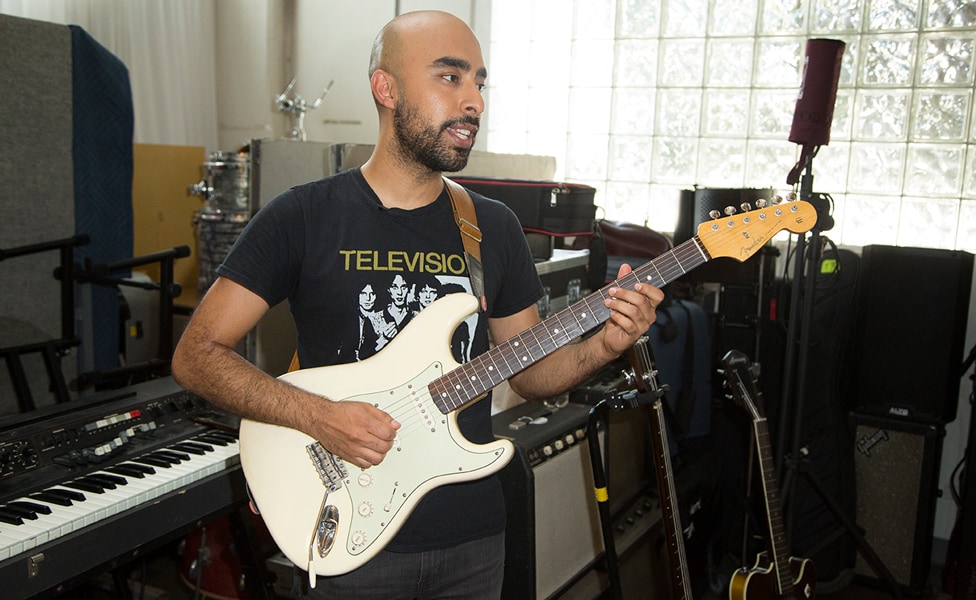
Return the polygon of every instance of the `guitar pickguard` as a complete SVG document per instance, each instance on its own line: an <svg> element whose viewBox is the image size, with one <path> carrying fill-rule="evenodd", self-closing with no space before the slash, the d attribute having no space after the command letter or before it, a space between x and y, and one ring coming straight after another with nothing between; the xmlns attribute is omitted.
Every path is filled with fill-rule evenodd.
<svg viewBox="0 0 976 600"><path fill-rule="evenodd" d="M495 448L481 453L472 451L456 442L449 429L449 417L440 413L430 398L426 384L442 374L443 365L434 363L414 379L392 389L352 397L347 399L370 403L395 416L402 424L391 450L381 464L367 469L354 468L343 481L344 487L335 493L348 493L350 510L340 513L340 527L347 522L346 548L351 555L358 555L375 542L419 490L437 487L435 481L442 478L452 479L484 469L501 458L504 452ZM413 417L407 420L401 416L405 411Z"/></svg>

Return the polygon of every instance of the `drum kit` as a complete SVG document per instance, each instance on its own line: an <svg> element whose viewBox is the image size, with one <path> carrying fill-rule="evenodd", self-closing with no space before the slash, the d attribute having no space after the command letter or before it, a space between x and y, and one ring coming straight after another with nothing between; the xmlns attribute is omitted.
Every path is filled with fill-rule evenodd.
<svg viewBox="0 0 976 600"><path fill-rule="evenodd" d="M202 165L203 179L189 187L189 194L204 197L204 205L194 213L194 222L198 244L199 269L198 292L201 297L216 279L216 270L248 222L253 211L249 198L250 153L248 145L232 152L216 151ZM275 109L292 115L293 125L289 133L289 138L298 141L306 141L304 118L307 111L317 108L331 89L333 82L329 83L315 101L309 104L298 94L293 92L297 79L293 78L282 93L274 98Z"/></svg>
<svg viewBox="0 0 976 600"><path fill-rule="evenodd" d="M205 204L194 213L194 223L197 236L199 265L198 292L201 297L216 279L216 270L250 219L251 214L248 191L250 159L246 148L235 152L215 152L202 164L203 180L189 187L189 194L203 196Z"/></svg>

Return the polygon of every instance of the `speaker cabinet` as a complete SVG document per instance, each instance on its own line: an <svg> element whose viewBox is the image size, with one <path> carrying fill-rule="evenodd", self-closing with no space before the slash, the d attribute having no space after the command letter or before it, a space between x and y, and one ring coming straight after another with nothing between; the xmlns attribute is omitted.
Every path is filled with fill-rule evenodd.
<svg viewBox="0 0 976 600"><path fill-rule="evenodd" d="M920 593L925 586L930 566L939 469L944 431L938 425L916 423L873 416L854 414L852 420L855 434L854 455L857 500L856 505L856 522L864 532L865 538L898 583ZM854 573L883 581L862 554L858 553Z"/></svg>
<svg viewBox="0 0 976 600"><path fill-rule="evenodd" d="M523 403L493 416L495 436L512 440L517 450L515 457L499 474L505 495L508 515L505 576L502 598L517 600L596 597L609 586L601 561L604 549L600 519L594 493L594 482L586 429L590 408L572 403L560 408L552 408L536 403ZM650 583L656 561L649 559L651 547L647 543L652 527L660 524L660 510L646 488L653 483L645 470L646 423L642 411L611 413L610 428L609 502L616 548L625 589L630 588L647 598L654 598L655 584ZM601 444L605 439L605 432L600 432Z"/></svg>
<svg viewBox="0 0 976 600"><path fill-rule="evenodd" d="M961 251L872 245L864 247L862 253L862 280L859 286L853 374L854 406L856 412L890 416L924 422L947 423L955 419L958 401L960 378L959 367L962 363L973 270L973 254Z"/></svg>

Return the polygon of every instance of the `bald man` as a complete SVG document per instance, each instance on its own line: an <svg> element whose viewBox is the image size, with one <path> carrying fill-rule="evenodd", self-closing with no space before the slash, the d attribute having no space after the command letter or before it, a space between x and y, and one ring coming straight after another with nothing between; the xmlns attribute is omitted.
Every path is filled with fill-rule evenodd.
<svg viewBox="0 0 976 600"><path fill-rule="evenodd" d="M372 155L364 166L287 190L258 212L219 268L217 280L199 304L174 353L173 373L178 383L245 419L274 424L304 432L353 470L378 465L397 443L401 423L374 403L323 397L269 376L239 356L233 348L271 307L287 299L298 330L298 352L302 368L336 365L357 356L358 344L376 344L377 336L402 333L391 320L361 319L361 290L387 290L393 274L403 287L369 300L372 313L378 313L433 274L441 284L471 291L462 242L441 174L464 168L479 129L487 71L478 39L464 22L444 12L425 11L403 14L386 25L375 39L369 67L369 81L379 120L379 135ZM493 475L474 481L444 485L427 493L383 550L364 564L346 573L314 579L296 591L303 596L334 599L499 598L503 576L505 512L499 481ZM539 322L536 303L544 293L518 220L505 205L472 192L479 227L485 280L483 310L467 317L472 357L487 351L490 339L504 341ZM530 400L549 398L575 386L628 349L650 326L663 293L655 287L637 284L634 289L612 288L605 302L612 314L600 332L562 348L509 379L514 392ZM460 412L457 426L472 443L492 442L489 396ZM382 350L370 362L385 358Z"/></svg>

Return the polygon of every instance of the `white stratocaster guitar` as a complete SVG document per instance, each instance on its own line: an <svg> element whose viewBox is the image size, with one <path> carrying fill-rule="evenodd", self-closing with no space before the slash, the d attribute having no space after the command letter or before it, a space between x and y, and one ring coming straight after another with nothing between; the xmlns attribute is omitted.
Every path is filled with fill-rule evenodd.
<svg viewBox="0 0 976 600"><path fill-rule="evenodd" d="M467 363L456 364L449 347L454 329L478 308L478 301L469 294L452 294L439 299L416 316L379 354L356 363L299 370L280 376L283 381L334 400L354 400L373 403L401 423L393 448L379 465L364 470L349 464L300 431L245 419L240 426L240 459L253 499L279 549L290 561L307 571L314 586L314 575L338 575L358 568L386 546L425 494L438 486L485 477L500 470L512 457L514 448L506 439L479 445L467 441L458 429L456 413L485 395L492 388L609 319L609 312L603 303L611 286L631 288L641 281L661 287L714 257L749 258L783 229L796 233L809 231L816 222L816 211L808 202L801 201L778 204L716 219L699 225L696 236Z"/></svg>

